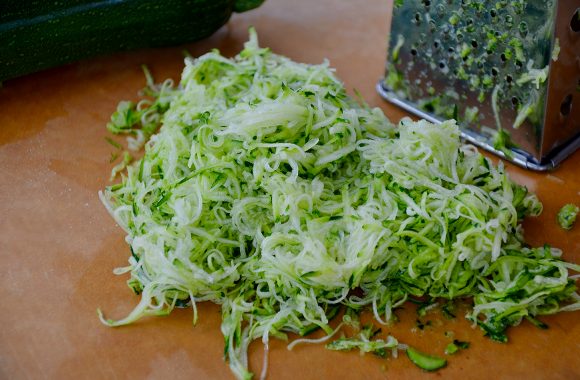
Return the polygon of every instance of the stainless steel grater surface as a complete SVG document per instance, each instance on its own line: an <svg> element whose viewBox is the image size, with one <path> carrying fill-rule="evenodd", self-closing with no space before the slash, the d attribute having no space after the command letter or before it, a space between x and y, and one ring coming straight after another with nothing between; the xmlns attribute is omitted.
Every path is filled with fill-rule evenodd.
<svg viewBox="0 0 580 380"><path fill-rule="evenodd" d="M383 97L417 115L435 122L453 118L459 122L465 139L529 169L542 170L551 169L580 146L580 0L516 0L504 1L446 0L395 0L385 77L376 86Z"/></svg>

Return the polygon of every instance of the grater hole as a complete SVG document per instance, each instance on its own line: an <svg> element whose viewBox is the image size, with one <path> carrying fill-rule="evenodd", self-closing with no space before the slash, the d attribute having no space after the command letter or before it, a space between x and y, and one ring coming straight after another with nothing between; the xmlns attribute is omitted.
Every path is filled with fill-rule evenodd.
<svg viewBox="0 0 580 380"><path fill-rule="evenodd" d="M417 24L420 24L421 22L421 14L418 12L417 12L414 17L415 17L415 20Z"/></svg>
<svg viewBox="0 0 580 380"><path fill-rule="evenodd" d="M431 33L432 31L432 33L436 31L437 27L437 25L435 21L434 20L430 20L429 23L429 29Z"/></svg>
<svg viewBox="0 0 580 380"><path fill-rule="evenodd" d="M498 75L499 72L497 68L493 67L495 68L492 68L491 73L494 77Z"/></svg>
<svg viewBox="0 0 580 380"><path fill-rule="evenodd" d="M417 54L417 50L414 48L413 47L410 51L411 55L416 56Z"/></svg>
<svg viewBox="0 0 580 380"><path fill-rule="evenodd" d="M580 8L578 8L573 15L571 20L570 22L570 26L573 32L580 32Z"/></svg>
<svg viewBox="0 0 580 380"><path fill-rule="evenodd" d="M560 112L563 116L565 116L569 115L570 112L572 107L572 101L573 97L572 94L568 94L561 103Z"/></svg>
<svg viewBox="0 0 580 380"><path fill-rule="evenodd" d="M449 68L444 60L439 62L439 67L441 71L445 74L447 74L449 72Z"/></svg>
<svg viewBox="0 0 580 380"><path fill-rule="evenodd" d="M514 96L514 97L511 98L511 101L512 105L517 107L519 103L520 102L518 98Z"/></svg>
<svg viewBox="0 0 580 380"><path fill-rule="evenodd" d="M511 75L507 75L506 77L506 81L509 85L510 84L513 82L513 77Z"/></svg>
<svg viewBox="0 0 580 380"><path fill-rule="evenodd" d="M526 22L525 21L521 21L519 25L519 30L520 34L522 37L526 37L528 33L528 26Z"/></svg>
<svg viewBox="0 0 580 380"><path fill-rule="evenodd" d="M472 40L471 43L472 47L477 48L478 46L478 44L476 40Z"/></svg>
<svg viewBox="0 0 580 380"><path fill-rule="evenodd" d="M505 16L505 25L509 28L511 28L513 25L513 17L509 14Z"/></svg>

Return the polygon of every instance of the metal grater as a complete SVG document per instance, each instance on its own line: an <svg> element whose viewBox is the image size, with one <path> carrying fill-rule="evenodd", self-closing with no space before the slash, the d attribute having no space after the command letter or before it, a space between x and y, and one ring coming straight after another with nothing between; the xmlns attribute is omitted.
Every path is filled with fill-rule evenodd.
<svg viewBox="0 0 580 380"><path fill-rule="evenodd" d="M528 169L541 170L552 169L580 146L580 0L502 0L498 1L452 0L395 0L393 13L385 78L378 83L377 89L385 99L423 118L435 122L453 118L460 124L463 138Z"/></svg>

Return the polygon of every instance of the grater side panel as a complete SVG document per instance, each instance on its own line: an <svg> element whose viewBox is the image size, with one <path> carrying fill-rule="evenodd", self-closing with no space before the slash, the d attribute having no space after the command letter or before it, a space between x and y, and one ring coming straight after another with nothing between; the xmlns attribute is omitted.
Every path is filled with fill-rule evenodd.
<svg viewBox="0 0 580 380"><path fill-rule="evenodd" d="M574 0L559 0L555 28L555 39L561 47L557 60L551 62L548 83L545 124L541 152L543 159L549 159L558 153L560 149L568 143L572 143L574 139L580 139L580 33L572 30L570 24L576 10L580 9L580 1Z"/></svg>

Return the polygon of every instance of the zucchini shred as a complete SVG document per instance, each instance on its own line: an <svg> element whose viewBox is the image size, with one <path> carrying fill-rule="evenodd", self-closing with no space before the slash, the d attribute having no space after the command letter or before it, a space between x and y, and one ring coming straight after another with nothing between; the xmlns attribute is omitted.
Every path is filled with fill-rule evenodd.
<svg viewBox="0 0 580 380"><path fill-rule="evenodd" d="M396 127L378 109L353 101L328 65L298 64L259 45L253 28L243 51L230 60L213 51L195 59L187 57L179 86L149 84L147 93L155 98L134 105L123 103L111 119L109 130L129 134L146 145L143 158L128 166L120 183L109 187L99 194L105 206L126 233L131 250L128 267L116 269L117 274L130 272L129 286L142 297L135 309L122 320L105 319L99 310L100 319L109 326L127 325L145 316L169 314L176 306L192 305L197 320L196 302L211 301L221 306L225 357L237 378L251 378L247 357L249 343L260 338L267 348L270 337L288 339L288 333L303 335L320 328L329 335L337 332L328 324L339 309L370 310L380 325L394 321L393 311L411 297L472 298L474 306L468 317L493 339L506 341L505 330L525 318L580 308L575 282L569 278L568 269L578 270L580 266L560 260L560 250L548 247L530 248L524 243L521 219L541 213L542 206L537 197L509 179L502 164L495 166L471 145L462 145L454 120L438 125L404 118ZM390 336L388 342L374 342L372 347L396 348L397 341ZM333 347L368 347L344 340ZM156 134L152 125L161 126Z"/></svg>

